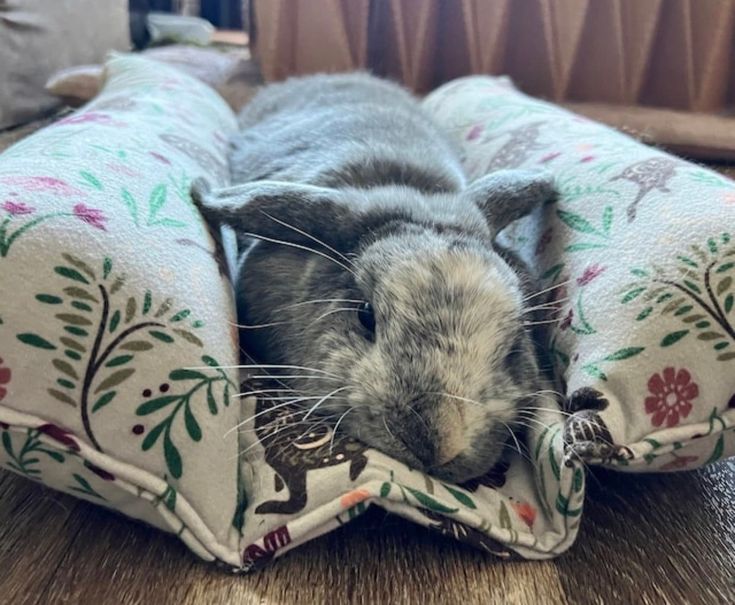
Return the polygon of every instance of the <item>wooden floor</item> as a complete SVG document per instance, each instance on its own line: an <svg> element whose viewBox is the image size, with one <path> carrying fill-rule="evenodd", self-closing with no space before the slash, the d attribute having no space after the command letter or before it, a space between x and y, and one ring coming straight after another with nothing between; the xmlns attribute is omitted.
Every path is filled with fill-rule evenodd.
<svg viewBox="0 0 735 605"><path fill-rule="evenodd" d="M700 471L685 474L634 476L600 471L589 480L589 497L578 541L567 554L554 561L504 563L376 510L348 526L294 550L265 570L244 576L232 576L195 559L177 539L0 470L0 604L158 604L253 603L276 604L315 603L529 603L735 603L735 460Z"/></svg>

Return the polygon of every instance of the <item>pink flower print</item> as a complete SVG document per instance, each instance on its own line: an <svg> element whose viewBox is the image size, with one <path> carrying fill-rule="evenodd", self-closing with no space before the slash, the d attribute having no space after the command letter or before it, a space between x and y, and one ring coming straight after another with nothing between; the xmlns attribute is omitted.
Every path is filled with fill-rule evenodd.
<svg viewBox="0 0 735 605"><path fill-rule="evenodd" d="M576 281L578 286L585 286L597 278L600 274L604 272L606 268L596 264L587 267L583 273Z"/></svg>
<svg viewBox="0 0 735 605"><path fill-rule="evenodd" d="M81 203L74 205L73 211L74 216L95 228L106 231L105 223L107 220L102 211L98 209L88 207Z"/></svg>
<svg viewBox="0 0 735 605"><path fill-rule="evenodd" d="M114 173L133 178L141 176L140 173L130 169L129 167L123 164L115 162L107 162L105 165L107 169Z"/></svg>
<svg viewBox="0 0 735 605"><path fill-rule="evenodd" d="M593 147L593 145L589 143L581 143L576 146L577 151L582 153L585 152L590 151Z"/></svg>
<svg viewBox="0 0 735 605"><path fill-rule="evenodd" d="M58 122L57 125L73 125L89 123L114 127L125 126L124 123L114 120L107 114L99 112L90 111L84 113L73 115Z"/></svg>
<svg viewBox="0 0 735 605"><path fill-rule="evenodd" d="M677 456L675 455L674 459L660 467L659 470L663 471L680 470L685 469L698 460L698 456Z"/></svg>
<svg viewBox="0 0 735 605"><path fill-rule="evenodd" d="M4 367L4 361L0 356L0 402L4 399L7 394L7 386L11 379L12 373L9 367Z"/></svg>
<svg viewBox="0 0 735 605"><path fill-rule="evenodd" d="M28 205L22 202L15 202L11 200L6 200L0 207L7 212L10 216L18 216L31 214L35 212L35 208Z"/></svg>
<svg viewBox="0 0 735 605"><path fill-rule="evenodd" d="M0 178L0 183L9 185L20 186L28 192L37 192L50 193L61 196L85 195L85 192L70 185L64 181L53 177L39 176L19 176Z"/></svg>
<svg viewBox="0 0 735 605"><path fill-rule="evenodd" d="M592 155L587 155L580 159L579 163L586 163L591 161L595 159L596 156Z"/></svg>
<svg viewBox="0 0 735 605"><path fill-rule="evenodd" d="M731 205L735 206L735 192L729 192L731 193L726 193L722 198L723 203L727 205Z"/></svg>
<svg viewBox="0 0 735 605"><path fill-rule="evenodd" d="M677 426L681 418L686 418L693 408L692 401L699 396L699 386L692 381L692 377L688 370L682 368L677 371L672 367L666 367L661 374L653 374L647 384L650 395L646 398L644 403L646 413L652 414L651 422L654 426L658 427L665 423L667 427Z"/></svg>
<svg viewBox="0 0 735 605"><path fill-rule="evenodd" d="M466 136L466 140L470 141L478 138L483 130L483 124L477 124L472 126L468 132Z"/></svg>
<svg viewBox="0 0 735 605"><path fill-rule="evenodd" d="M162 163L167 165L171 165L171 162L164 156L156 152L151 151L149 153L152 157L156 159Z"/></svg>
<svg viewBox="0 0 735 605"><path fill-rule="evenodd" d="M557 151L558 152L554 152L544 155L539 161L539 163L545 163L553 160L562 155L561 152Z"/></svg>

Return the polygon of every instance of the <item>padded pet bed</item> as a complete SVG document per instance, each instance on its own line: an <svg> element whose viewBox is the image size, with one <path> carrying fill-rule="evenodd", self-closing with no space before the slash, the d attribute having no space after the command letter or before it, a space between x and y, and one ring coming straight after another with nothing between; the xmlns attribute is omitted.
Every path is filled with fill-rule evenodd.
<svg viewBox="0 0 735 605"><path fill-rule="evenodd" d="M504 79L480 77L455 81L430 94L424 105L459 143L467 171L474 177L502 167L544 167L556 174L562 197L504 233L507 240L541 270L544 286L563 309L547 341L566 394L566 408L539 412L526 437L525 451L476 481L452 486L415 471L318 423L307 434L289 422L289 407L239 396L255 382L240 383L236 323L227 266L188 197L190 181L204 175L215 185L227 184L226 141L237 125L233 113L211 89L177 70L130 55L111 59L103 92L83 109L10 148L0 160L0 465L10 470L177 534L199 557L247 572L377 505L500 557L551 558L574 543L584 503L584 464L600 464L628 471L680 470L712 462L735 452L735 337L733 305L735 185L719 175L647 147L595 123L519 93Z"/></svg>

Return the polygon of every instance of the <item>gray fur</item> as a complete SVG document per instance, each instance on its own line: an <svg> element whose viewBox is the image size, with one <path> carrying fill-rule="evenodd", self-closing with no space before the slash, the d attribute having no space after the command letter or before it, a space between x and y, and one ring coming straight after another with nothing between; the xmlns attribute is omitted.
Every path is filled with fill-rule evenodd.
<svg viewBox="0 0 735 605"><path fill-rule="evenodd" d="M524 298L533 284L518 261L493 243L499 230L555 195L551 180L544 174L516 171L496 172L467 186L456 153L412 97L398 86L365 75L311 76L266 87L241 113L242 130L233 141L231 168L235 186L212 192L204 181L194 183L192 194L203 215L214 226L229 224L238 234L242 249L236 292L245 349L261 363L309 367L308 378L286 379L300 394L323 395L342 387L348 387L320 405L316 412L342 415L340 427L379 450L447 480L460 481L484 474L498 461L521 407L532 401L543 384L529 330L524 327ZM373 335L361 323L355 302L310 303L330 299L371 302L377 326Z"/></svg>

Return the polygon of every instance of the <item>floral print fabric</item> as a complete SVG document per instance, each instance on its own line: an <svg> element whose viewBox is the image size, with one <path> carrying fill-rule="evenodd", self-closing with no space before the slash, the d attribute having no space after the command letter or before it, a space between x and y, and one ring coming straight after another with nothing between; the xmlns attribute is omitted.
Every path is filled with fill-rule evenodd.
<svg viewBox="0 0 735 605"><path fill-rule="evenodd" d="M303 542L345 523L375 504L499 557L549 558L572 546L582 517L585 480L583 462L611 464L632 470L676 470L717 460L733 450L733 386L711 369L731 365L731 242L720 221L700 212L686 224L685 238L662 239L655 255L646 251L655 230L650 226L635 238L633 228L662 217L654 208L659 195L672 196L685 176L695 192L721 189L722 200L733 198L733 187L722 178L638 145L599 126L518 94L499 79L463 80L432 93L425 105L456 137L472 174L505 167L548 166L559 178L563 197L536 220L508 231L509 242L540 265L550 296L563 307L548 343L568 396L565 410L539 410L521 451L478 479L454 486L418 473L317 421L305 433L291 403L241 395L268 389L262 378L236 375L239 347L226 265L189 198L189 183L201 175L220 185L227 180L226 140L236 127L235 117L213 91L176 70L135 57L118 57L107 64L108 80L102 94L82 110L14 146L0 160L0 465L26 477L119 511L176 534L199 556L240 572L258 568ZM671 276L665 257L684 270ZM685 347L696 345L705 365Z"/></svg>
<svg viewBox="0 0 735 605"><path fill-rule="evenodd" d="M733 398L735 394L735 205L735 183L711 171L646 146L587 119L517 92L506 78L473 77L455 81L430 94L424 105L453 135L472 179L492 168L546 169L556 177L559 199L505 231L506 244L519 251L540 276L559 312L550 315L546 342L572 414L565 428L566 448L587 461L633 470L676 470L692 468L735 453Z"/></svg>

